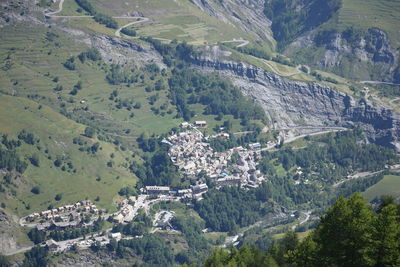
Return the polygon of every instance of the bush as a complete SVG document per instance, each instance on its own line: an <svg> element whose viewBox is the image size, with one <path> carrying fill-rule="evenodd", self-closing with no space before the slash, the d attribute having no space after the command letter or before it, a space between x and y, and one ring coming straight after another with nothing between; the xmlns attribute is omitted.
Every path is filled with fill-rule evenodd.
<svg viewBox="0 0 400 267"><path fill-rule="evenodd" d="M40 167L40 161L38 156L36 153L32 155L29 159L32 165L37 166L35 167Z"/></svg>
<svg viewBox="0 0 400 267"><path fill-rule="evenodd" d="M137 34L135 30L128 28L124 28L121 30L121 34L122 33L129 36L135 37Z"/></svg>
<svg viewBox="0 0 400 267"><path fill-rule="evenodd" d="M39 186L34 186L31 190L32 193L35 194L40 194L41 191Z"/></svg>
<svg viewBox="0 0 400 267"><path fill-rule="evenodd" d="M91 127L86 127L84 133L85 136L89 138L93 138L95 134L95 129Z"/></svg>

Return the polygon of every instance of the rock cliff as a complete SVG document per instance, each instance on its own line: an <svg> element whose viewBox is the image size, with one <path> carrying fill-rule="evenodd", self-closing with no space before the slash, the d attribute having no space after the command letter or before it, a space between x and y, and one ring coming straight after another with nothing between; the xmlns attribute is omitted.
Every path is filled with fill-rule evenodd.
<svg viewBox="0 0 400 267"><path fill-rule="evenodd" d="M384 145L399 148L400 115L380 106L374 106L365 99L356 99L333 88L313 82L304 82L288 79L254 66L243 63L226 60L217 60L222 51L215 47L209 47L201 57L194 59L192 63L196 69L207 72L218 71L223 76L228 76L237 87L245 94L253 99L262 106L275 128L293 127L306 125L310 126L349 126L359 122L367 130L369 141Z"/></svg>
<svg viewBox="0 0 400 267"><path fill-rule="evenodd" d="M334 30L315 31L299 38L288 47L285 52L288 55L294 57L305 64L309 64L318 68L334 72L342 76L352 78L364 80L369 80L386 81L390 82L396 80L395 74L395 70L398 64L399 55L391 45L387 34L383 31L377 28L373 28L363 31L356 31L351 28L341 32ZM303 57L306 53L307 57Z"/></svg>

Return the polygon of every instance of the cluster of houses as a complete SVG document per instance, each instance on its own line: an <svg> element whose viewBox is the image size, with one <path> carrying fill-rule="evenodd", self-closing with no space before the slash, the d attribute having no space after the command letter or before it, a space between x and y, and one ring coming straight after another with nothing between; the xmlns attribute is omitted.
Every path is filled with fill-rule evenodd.
<svg viewBox="0 0 400 267"><path fill-rule="evenodd" d="M80 226L82 218L88 215L97 215L101 214L105 212L105 210L101 210L96 207L90 200L84 200L71 205L67 205L56 208L49 210L42 211L37 213L33 213L22 219L27 223L35 224L35 225L38 230L52 229L54 228L59 229L72 228Z"/></svg>
<svg viewBox="0 0 400 267"><path fill-rule="evenodd" d="M190 129L171 136L167 139L171 146L169 150L169 155L173 163L183 171L188 178L194 179L199 178L198 183L204 182L200 177L202 173L214 180L217 188L228 185L239 185L252 188L258 187L265 178L256 167L256 161L262 156L260 151L261 145L258 143L251 144L251 149L240 147L233 148L225 152L215 152L206 141L206 139L201 132L196 129ZM231 158L235 153L235 159Z"/></svg>
<svg viewBox="0 0 400 267"><path fill-rule="evenodd" d="M174 190L167 186L146 186L143 191L145 193L148 195L154 195L152 196L161 195L166 195L171 196L173 200L190 199L194 198L198 200L202 198L200 197L209 190L207 184L203 183L198 183L200 184L193 185L186 189Z"/></svg>
<svg viewBox="0 0 400 267"><path fill-rule="evenodd" d="M127 199L123 200L120 204L120 207L118 212L114 214L113 221L117 223L119 223L128 222L132 220L134 216L134 208L131 204L131 203L136 201L137 200L136 197L132 196Z"/></svg>

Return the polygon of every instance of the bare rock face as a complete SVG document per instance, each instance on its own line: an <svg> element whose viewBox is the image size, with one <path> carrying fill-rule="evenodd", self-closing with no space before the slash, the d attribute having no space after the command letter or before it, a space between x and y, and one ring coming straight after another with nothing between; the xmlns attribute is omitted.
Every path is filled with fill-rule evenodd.
<svg viewBox="0 0 400 267"><path fill-rule="evenodd" d="M397 66L399 57L398 53L390 44L389 38L385 32L377 28L371 28L355 37L346 38L346 34L335 31L317 32L312 32L299 38L286 49L285 53L292 56L304 49L310 52L312 64L320 68L332 71L344 76L367 80L371 80L371 75L373 80L393 81L394 77L394 73ZM312 50L321 51L313 54Z"/></svg>
<svg viewBox="0 0 400 267"><path fill-rule="evenodd" d="M61 258L57 260L58 261L50 266L65 267L74 266L79 267L98 266L102 266L106 264L110 264L112 266L118 265L119 266L126 266L124 265L117 264L117 259L115 259L115 255L111 253L107 253L106 251L100 251L95 253L90 250L78 250L74 255L68 254L63 254Z"/></svg>
<svg viewBox="0 0 400 267"><path fill-rule="evenodd" d="M254 66L243 63L223 60L215 61L215 52L192 60L195 67L199 70L207 72L217 71L223 75L229 77L237 87L241 89L243 93L256 101L262 106L270 120L280 127L288 127L309 125L314 126L348 126L358 122L366 129L370 141L383 145L394 147L398 146L400 131L400 115L382 107L374 106L364 99L356 99L333 88L313 82L302 82L288 79Z"/></svg>
<svg viewBox="0 0 400 267"><path fill-rule="evenodd" d="M13 218L2 210L0 210L0 253L3 254L8 254L16 250L18 246L17 243L17 238L15 234L15 230L17 225Z"/></svg>
<svg viewBox="0 0 400 267"><path fill-rule="evenodd" d="M91 37L89 41L91 46L99 49L103 59L107 62L111 62L122 65L126 63L131 64L142 66L149 63L153 62L162 68L165 68L162 58L150 45L140 45L136 43L120 38L96 35Z"/></svg>

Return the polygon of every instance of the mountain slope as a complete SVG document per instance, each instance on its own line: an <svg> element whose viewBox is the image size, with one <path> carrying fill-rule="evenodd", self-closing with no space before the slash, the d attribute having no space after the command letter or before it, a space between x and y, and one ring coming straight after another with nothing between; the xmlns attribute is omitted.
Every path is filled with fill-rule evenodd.
<svg viewBox="0 0 400 267"><path fill-rule="evenodd" d="M398 83L399 79L399 53L398 49L400 42L398 28L400 21L398 14L400 10L400 2L385 0L373 1L343 0L340 8L334 13L330 19L322 24L303 33L286 47L285 54L294 58L300 62L311 65L315 67L334 72L342 76L358 80L392 81Z"/></svg>

